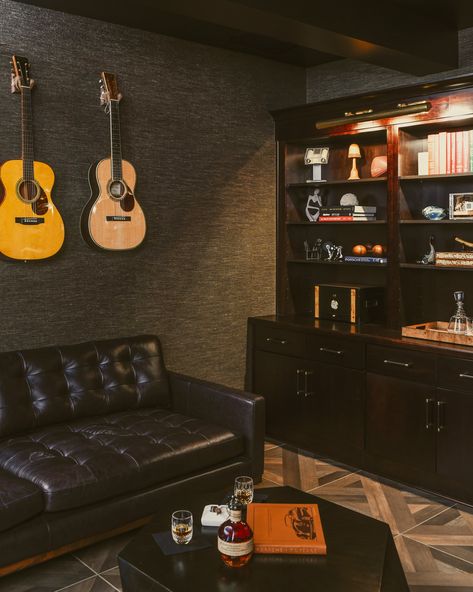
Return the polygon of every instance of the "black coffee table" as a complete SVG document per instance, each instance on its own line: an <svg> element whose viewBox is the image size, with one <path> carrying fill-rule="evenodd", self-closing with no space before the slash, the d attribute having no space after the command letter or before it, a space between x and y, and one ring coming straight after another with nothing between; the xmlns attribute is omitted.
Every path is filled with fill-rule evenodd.
<svg viewBox="0 0 473 592"><path fill-rule="evenodd" d="M222 563L216 548L216 530L206 533L212 543L213 548L168 556L164 556L151 534L169 529L171 511L184 507L193 511L195 523L194 528L199 530L201 513L204 505L211 503L219 503L229 489L194 495L189 491L184 495L175 497L167 504L163 504L154 520L133 539L118 556L123 592L308 592L409 592L408 587L389 527L384 523L290 487L277 487L257 490L268 495L267 502L287 503L318 503L327 544L327 556L267 555L254 555L249 565L239 569L228 568Z"/></svg>

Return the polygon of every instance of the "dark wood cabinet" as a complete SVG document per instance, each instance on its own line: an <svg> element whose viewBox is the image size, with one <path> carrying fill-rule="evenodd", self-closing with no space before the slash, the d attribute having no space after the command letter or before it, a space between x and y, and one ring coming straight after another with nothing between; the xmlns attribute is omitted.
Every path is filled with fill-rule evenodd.
<svg viewBox="0 0 473 592"><path fill-rule="evenodd" d="M471 491L473 487L473 470L471 461L473 448L473 393L462 393L438 388L436 395L436 411L435 418L437 437L437 475L446 480L453 480Z"/></svg>
<svg viewBox="0 0 473 592"><path fill-rule="evenodd" d="M407 465L413 468L431 472L435 471L435 427L434 423L435 405L435 390L428 385L383 375L367 373L366 431L366 449L368 453L383 460L394 461L399 467L399 478L402 478L402 466Z"/></svg>
<svg viewBox="0 0 473 592"><path fill-rule="evenodd" d="M473 504L473 472L470 461L473 451L473 357L469 358L467 347L431 342L419 343L415 340L401 337L391 330L371 327L357 328L344 324L292 316L273 316L249 319L249 328L247 389L265 396L267 406L267 435L319 455L452 497Z"/></svg>

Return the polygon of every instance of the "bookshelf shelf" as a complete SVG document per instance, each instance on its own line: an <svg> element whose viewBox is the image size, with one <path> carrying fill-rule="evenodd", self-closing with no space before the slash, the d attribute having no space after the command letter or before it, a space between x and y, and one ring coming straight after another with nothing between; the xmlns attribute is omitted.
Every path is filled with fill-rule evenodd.
<svg viewBox="0 0 473 592"><path fill-rule="evenodd" d="M457 225L468 224L473 223L473 219L465 220L456 219L452 220L448 219L439 220L415 219L403 220L399 220L399 224L406 225L422 225L426 224L431 225L452 225L450 224Z"/></svg>
<svg viewBox="0 0 473 592"><path fill-rule="evenodd" d="M370 183L384 183L387 181L387 177L383 177L367 178L356 179L350 180L348 179L332 180L313 182L302 182L290 183L286 185L286 189L300 188L321 187L325 186L340 185L358 185Z"/></svg>
<svg viewBox="0 0 473 592"><path fill-rule="evenodd" d="M407 175L399 176L399 181L430 181L449 180L453 180L473 178L473 173L456 173L454 174L447 174L425 175Z"/></svg>
<svg viewBox="0 0 473 592"><path fill-rule="evenodd" d="M387 264L377 263L364 263L337 261L323 261L315 260L295 259L291 259L286 262L293 264L304 264L326 266L336 266L341 267L346 266L351 267L355 266L359 267L380 268L385 268Z"/></svg>
<svg viewBox="0 0 473 592"><path fill-rule="evenodd" d="M400 267L404 269L421 269L427 271L459 271L463 272L472 271L473 267L461 266L447 266L431 265L427 265L415 263L400 263Z"/></svg>
<svg viewBox="0 0 473 592"><path fill-rule="evenodd" d="M311 221L293 222L289 221L285 223L289 226L311 226L319 228L324 227L340 225L353 225L357 226L362 225L385 225L387 220L373 220L371 221L359 221L337 222L309 222Z"/></svg>

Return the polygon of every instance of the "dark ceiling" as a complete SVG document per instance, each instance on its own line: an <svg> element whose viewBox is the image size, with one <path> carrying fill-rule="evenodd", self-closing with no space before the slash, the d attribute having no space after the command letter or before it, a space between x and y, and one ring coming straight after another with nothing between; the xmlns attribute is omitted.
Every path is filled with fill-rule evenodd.
<svg viewBox="0 0 473 592"><path fill-rule="evenodd" d="M425 75L458 67L458 29L473 26L473 0L364 0L360 3L353 0L137 0L132 3L114 0L21 0L26 3L122 24L207 44L262 56L283 62L305 66L317 65L344 58L352 58L417 75Z"/></svg>

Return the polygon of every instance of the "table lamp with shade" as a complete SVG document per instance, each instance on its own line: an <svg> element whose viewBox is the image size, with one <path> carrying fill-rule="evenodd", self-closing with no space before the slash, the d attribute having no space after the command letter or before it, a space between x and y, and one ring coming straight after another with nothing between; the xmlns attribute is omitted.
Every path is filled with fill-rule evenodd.
<svg viewBox="0 0 473 592"><path fill-rule="evenodd" d="M352 160L352 166L349 178L349 180L360 179L356 164L356 159L361 158L360 148L358 144L350 144L348 152L348 158Z"/></svg>

